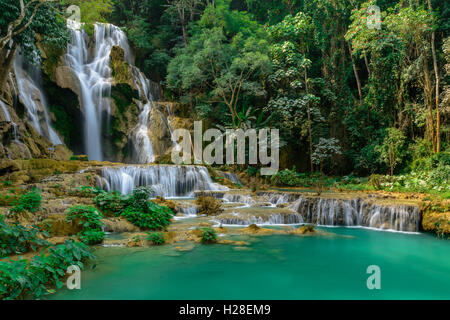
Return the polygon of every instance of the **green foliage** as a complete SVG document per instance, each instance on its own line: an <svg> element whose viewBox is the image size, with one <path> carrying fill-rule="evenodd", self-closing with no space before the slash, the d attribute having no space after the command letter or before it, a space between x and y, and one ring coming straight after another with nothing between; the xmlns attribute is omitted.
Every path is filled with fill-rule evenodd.
<svg viewBox="0 0 450 320"><path fill-rule="evenodd" d="M123 210L126 206L125 202L126 198L117 192L101 192L94 198L94 202L101 211L106 215L111 215L120 216Z"/></svg>
<svg viewBox="0 0 450 320"><path fill-rule="evenodd" d="M404 155L403 150L404 145L405 141L405 137L401 131L395 128L388 128L384 139L381 145L376 148L376 151L380 153L380 161L390 166L391 170L391 175L393 175L395 167L400 164Z"/></svg>
<svg viewBox="0 0 450 320"><path fill-rule="evenodd" d="M64 20L55 3L45 3L37 9L36 14L30 24L23 31L18 33L13 37L13 41L20 46L26 56L31 58L36 53L40 56L40 52L36 46L38 35L42 38L42 43L48 46L58 49L64 49L69 41L70 36ZM18 0L2 0L0 3L0 12L2 12L0 19L0 37L5 36L8 24L17 19L20 13L20 5ZM38 3L37 1L25 0L24 2L27 7L24 21L28 23ZM25 24L23 23L14 29L16 31L20 30Z"/></svg>
<svg viewBox="0 0 450 320"><path fill-rule="evenodd" d="M142 204L137 206L132 205L127 207L123 212L122 215L124 217L129 221L140 228L146 230L162 230L166 228L171 222L173 216L173 212L169 208L162 206L150 201L147 201Z"/></svg>
<svg viewBox="0 0 450 320"><path fill-rule="evenodd" d="M164 233L149 233L149 235L147 238L147 240L151 242L155 245L161 245L165 243Z"/></svg>
<svg viewBox="0 0 450 320"><path fill-rule="evenodd" d="M68 267L74 265L78 266L82 269L84 269L83 261L94 258L92 252L86 245L68 239L64 244L49 248L48 251L35 256L30 260L25 259L17 260L0 261L0 298L8 300L18 299L22 299L29 295L36 299L44 295L50 287L55 285L57 288L61 288L63 284L60 279L64 276Z"/></svg>
<svg viewBox="0 0 450 320"><path fill-rule="evenodd" d="M100 192L94 199L95 203L101 211L108 215L122 216L135 225L145 230L161 230L166 228L171 222L174 213L168 208L164 206L161 206L149 200L155 193L151 188L145 187L140 187L135 189L131 195L122 195L117 192Z"/></svg>
<svg viewBox="0 0 450 320"><path fill-rule="evenodd" d="M35 188L31 191L21 196L18 202L14 207L10 209L10 214L14 215L25 211L28 211L32 213L36 212L40 207L40 206L42 199L40 192L40 190Z"/></svg>
<svg viewBox="0 0 450 320"><path fill-rule="evenodd" d="M36 225L28 228L16 223L12 225L9 224L4 221L4 217L0 214L0 258L14 254L20 254L28 252L30 250L36 251L40 247L44 247L50 244L42 238L48 234L41 231Z"/></svg>
<svg viewBox="0 0 450 320"><path fill-rule="evenodd" d="M201 242L204 244L209 244L217 242L217 233L214 229L210 228L202 228Z"/></svg>
<svg viewBox="0 0 450 320"><path fill-rule="evenodd" d="M83 242L90 245L100 243L102 242L105 234L102 230L103 224L101 221L103 217L101 213L96 210L98 209L88 206L81 205L77 206L74 206L70 208L66 216L66 222L73 222L77 224L81 227L82 231L77 234Z"/></svg>

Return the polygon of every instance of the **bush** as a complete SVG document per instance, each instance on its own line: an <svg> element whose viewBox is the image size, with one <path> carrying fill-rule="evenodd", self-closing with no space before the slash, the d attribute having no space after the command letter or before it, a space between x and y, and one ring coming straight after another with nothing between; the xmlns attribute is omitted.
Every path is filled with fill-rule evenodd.
<svg viewBox="0 0 450 320"><path fill-rule="evenodd" d="M106 215L112 215L119 216L122 212L126 206L126 202L121 194L117 192L104 192L99 194L94 198L94 202L101 211Z"/></svg>
<svg viewBox="0 0 450 320"><path fill-rule="evenodd" d="M211 216L219 214L222 210L222 202L212 197L203 196L199 196L195 201L195 204L199 206L199 210L198 214L201 215L205 214L203 215Z"/></svg>
<svg viewBox="0 0 450 320"><path fill-rule="evenodd" d="M144 204L137 206L132 205L127 207L122 214L124 217L134 225L142 229L147 230L164 230L171 222L173 216L173 212L168 208L157 204L147 200Z"/></svg>
<svg viewBox="0 0 450 320"><path fill-rule="evenodd" d="M62 288L63 284L60 280L65 274L68 267L72 265L78 265L80 269L84 269L83 261L94 258L92 252L85 244L76 242L72 240L68 240L63 244L49 248L47 252L37 255L31 260L23 259L15 261L11 260L7 261L0 261L0 298L9 300L23 298L29 294L34 298L37 299L47 292L49 287L54 285L58 288Z"/></svg>
<svg viewBox="0 0 450 320"><path fill-rule="evenodd" d="M96 244L102 242L105 234L102 230L103 224L101 220L103 217L101 213L96 210L98 209L88 206L81 205L79 206L75 206L69 209L66 218L66 222L74 222L81 226L82 231L77 234L80 238L81 241L87 244Z"/></svg>
<svg viewBox="0 0 450 320"><path fill-rule="evenodd" d="M42 238L48 234L41 231L38 227L34 226L27 228L16 223L12 225L5 223L2 215L0 215L0 258L8 256L12 254L20 254L28 252L31 248L34 252L39 247L44 247L50 244Z"/></svg>
<svg viewBox="0 0 450 320"><path fill-rule="evenodd" d="M211 228L202 228L202 237L201 242L204 244L216 243L217 241L217 234L215 230Z"/></svg>
<svg viewBox="0 0 450 320"><path fill-rule="evenodd" d="M20 212L28 211L32 213L36 212L39 208L42 200L39 189L33 189L33 190L21 196L17 204L12 208L11 207L10 213L13 214L22 213Z"/></svg>
<svg viewBox="0 0 450 320"><path fill-rule="evenodd" d="M147 236L147 240L151 242L155 245L161 245L165 243L164 233L150 233L148 237Z"/></svg>

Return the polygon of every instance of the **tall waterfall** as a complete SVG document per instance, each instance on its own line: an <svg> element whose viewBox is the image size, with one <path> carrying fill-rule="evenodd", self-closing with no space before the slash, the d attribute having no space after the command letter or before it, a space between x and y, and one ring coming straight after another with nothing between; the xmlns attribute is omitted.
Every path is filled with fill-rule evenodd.
<svg viewBox="0 0 450 320"><path fill-rule="evenodd" d="M161 165L157 166L150 166L142 167L138 166L116 167L111 167L103 168L101 174L102 178L101 181L102 187L108 191L118 191L124 194L130 194L136 187L143 186L147 186L152 188L159 195L167 197L175 197L190 196L195 190L227 190L227 188L213 182L207 169L201 166L178 166Z"/></svg>
<svg viewBox="0 0 450 320"><path fill-rule="evenodd" d="M110 54L113 47L117 46L123 49L126 62L130 65L133 80L139 92L140 99L137 103L140 110L139 121L135 128L131 131L130 138L134 149L135 161L142 164L154 162L155 158L152 143L149 137L148 121L153 107L153 100L151 83L140 70L133 65L131 52L126 35L119 27L109 24L95 24L94 33L94 48L90 47L91 42L85 31L81 29L79 24L70 21L68 25L72 33L72 41L68 47L65 59L68 66L73 69L80 83L81 102L84 113L84 132L85 150L90 160L104 160L102 149L102 115L105 111L109 118L105 121L109 124L111 88L113 81L110 63Z"/></svg>
<svg viewBox="0 0 450 320"><path fill-rule="evenodd" d="M47 103L45 95L42 89L41 80L42 80L40 68L30 64L26 64L21 55L17 55L14 63L14 67L17 83L19 96L27 111L27 121L32 124L39 134L49 139L53 145L63 144L61 140L51 125L51 120L47 108Z"/></svg>
<svg viewBox="0 0 450 320"><path fill-rule="evenodd" d="M103 155L101 141L101 117L103 111L110 112L110 98L112 80L111 76L110 59L110 53L113 46L119 46L124 50L126 59L131 63L131 58L130 51L126 36L118 27L108 24L95 24L94 37L94 48L89 48L89 38L86 32L73 23L67 23L72 32L72 42L68 45L67 52L65 59L68 66L72 68L79 81L80 85L81 102L84 113L84 133L85 149L89 159L99 161L103 160Z"/></svg>
<svg viewBox="0 0 450 320"><path fill-rule="evenodd" d="M304 198L300 197L293 206L293 210L301 214L305 222L319 225L332 226L360 226L388 230L392 230L408 232L418 232L420 221L419 209L417 206L396 204L387 204L377 203L357 198L353 199Z"/></svg>

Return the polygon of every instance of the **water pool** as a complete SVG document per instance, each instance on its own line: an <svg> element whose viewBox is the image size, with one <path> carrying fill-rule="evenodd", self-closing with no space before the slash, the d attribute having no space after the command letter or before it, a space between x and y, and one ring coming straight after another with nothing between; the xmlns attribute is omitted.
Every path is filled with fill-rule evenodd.
<svg viewBox="0 0 450 320"><path fill-rule="evenodd" d="M95 268L90 267L82 273L82 290L63 289L52 295L48 295L45 299L450 299L450 242L427 234L407 234L352 228L321 228L337 235L303 237L288 235L264 236L245 239L251 243L247 248L238 248L227 245L196 245L192 251L182 252L176 251L173 246L131 249L127 248L99 248L96 253L98 257ZM369 274L365 272L369 265L378 265L381 270L381 290L368 290L366 283Z"/></svg>

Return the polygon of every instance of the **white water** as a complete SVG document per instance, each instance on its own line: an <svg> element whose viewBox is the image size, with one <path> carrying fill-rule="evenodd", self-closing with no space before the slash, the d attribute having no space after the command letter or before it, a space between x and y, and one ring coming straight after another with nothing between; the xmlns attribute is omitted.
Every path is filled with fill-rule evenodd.
<svg viewBox="0 0 450 320"><path fill-rule="evenodd" d="M229 190L225 187L217 184L213 182L206 168L199 166L166 166L162 165L158 166L147 166L145 167L135 166L102 168L102 175L101 187L108 191L118 191L124 194L130 194L136 187L145 186L151 187L155 191L158 196L171 197L177 197L190 196L194 191L201 190Z"/></svg>
<svg viewBox="0 0 450 320"><path fill-rule="evenodd" d="M124 51L126 60L131 64L131 57L130 50L127 39L123 31L118 27L108 24L95 24L94 37L94 48L89 47L90 41L85 31L75 24L67 23L72 33L72 41L68 46L65 58L67 65L72 68L79 81L81 92L81 103L84 113L84 132L85 150L90 160L103 160L103 155L101 141L101 134L102 130L101 123L102 111L110 112L110 100L112 77L111 79L110 57L110 53L113 46L120 46Z"/></svg>
<svg viewBox="0 0 450 320"><path fill-rule="evenodd" d="M151 82L137 68L133 68L132 73L140 95L140 101L137 103L141 111L139 118L139 122L136 127L132 130L131 139L134 149L134 160L138 163L143 164L155 162L155 157L153 147L149 135L148 121L152 107L153 99L151 92Z"/></svg>
<svg viewBox="0 0 450 320"><path fill-rule="evenodd" d="M111 87L113 80L110 65L110 53L114 45L123 49L126 62L130 65L133 79L140 95L138 106L141 112L139 116L139 122L129 135L134 148L135 161L142 164L154 162L155 158L152 144L149 135L148 123L153 101L151 90L151 83L140 70L133 66L130 48L126 35L120 28L110 24L96 24L94 32L94 48L90 48L90 41L88 35L75 23L71 22L67 24L72 31L72 41L67 50L66 59L67 65L72 68L80 83L81 95L81 102L84 113L84 137L86 154L90 160L104 160L102 149L102 115L105 110L108 117L105 122L109 125Z"/></svg>
<svg viewBox="0 0 450 320"><path fill-rule="evenodd" d="M420 216L418 206L413 206L396 204L388 205L373 203L360 199L343 200L341 199L329 199L323 198L319 199L299 198L293 205L293 210L301 214L306 223L311 223L326 226L336 226L365 227L386 230L392 230L406 232L418 232Z"/></svg>
<svg viewBox="0 0 450 320"><path fill-rule="evenodd" d="M0 100L0 107L1 107L4 114L4 115L6 122L11 122L11 117L9 112L6 106L3 102L3 101Z"/></svg>
<svg viewBox="0 0 450 320"><path fill-rule="evenodd" d="M39 67L29 66L30 72L25 71L23 57L17 54L14 64L15 75L17 83L19 96L27 111L27 121L37 130L39 134L45 137L51 141L53 145L58 145L63 143L51 125L50 117L48 113L45 95L41 87L41 72Z"/></svg>

